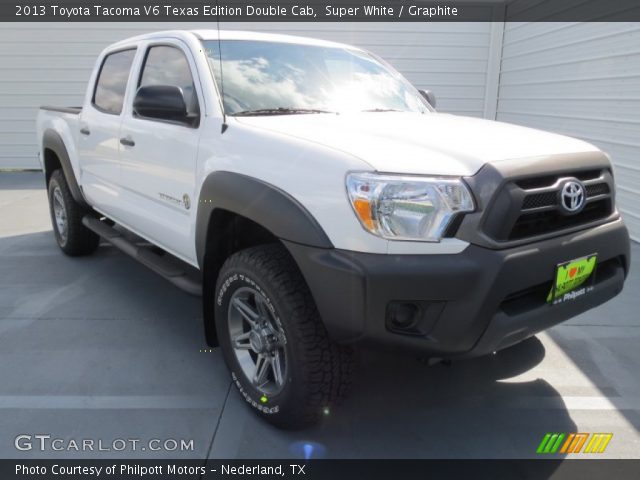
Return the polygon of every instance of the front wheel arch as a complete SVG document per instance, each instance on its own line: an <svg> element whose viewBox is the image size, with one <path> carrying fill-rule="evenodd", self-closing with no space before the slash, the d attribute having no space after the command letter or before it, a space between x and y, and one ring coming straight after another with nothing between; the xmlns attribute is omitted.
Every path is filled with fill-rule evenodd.
<svg viewBox="0 0 640 480"><path fill-rule="evenodd" d="M272 234L276 238L306 245L324 248L333 248L332 243L318 222L304 206L290 195L277 187L255 178L229 171L218 171L209 174L204 181L200 192L196 220L196 251L198 262L202 267L209 240L212 236L219 235L212 227L211 221L216 210L223 210L250 220Z"/></svg>
<svg viewBox="0 0 640 480"><path fill-rule="evenodd" d="M219 346L215 322L214 293L219 273L225 261L233 254L244 249L260 245L280 243L279 239L270 231L261 225L247 218L230 211L218 208L212 212L208 225L208 233L201 263L201 269L203 273L203 315L206 343L213 348Z"/></svg>

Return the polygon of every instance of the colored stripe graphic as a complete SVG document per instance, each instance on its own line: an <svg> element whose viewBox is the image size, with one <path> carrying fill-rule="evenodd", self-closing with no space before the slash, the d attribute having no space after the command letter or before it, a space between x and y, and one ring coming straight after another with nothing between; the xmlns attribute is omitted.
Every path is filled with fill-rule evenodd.
<svg viewBox="0 0 640 480"><path fill-rule="evenodd" d="M583 453L603 453L611 438L613 434L609 433L594 433L592 436Z"/></svg>
<svg viewBox="0 0 640 480"><path fill-rule="evenodd" d="M576 433L573 441L570 447L569 448L567 453L579 453L582 447L589 436L589 434L587 433Z"/></svg>
<svg viewBox="0 0 640 480"><path fill-rule="evenodd" d="M549 453L556 453L562 441L565 437L565 435L566 434L562 433L558 435L556 440L552 447L550 449Z"/></svg>
<svg viewBox="0 0 640 480"><path fill-rule="evenodd" d="M560 451L561 455L562 454L568 453L568 449L572 442L575 436L575 434L574 433L570 433Z"/></svg>
<svg viewBox="0 0 640 480"><path fill-rule="evenodd" d="M561 443L565 436L565 433L547 433L544 437L537 450L537 453L541 453L550 454L556 453Z"/></svg>
<svg viewBox="0 0 640 480"><path fill-rule="evenodd" d="M536 452L539 454L543 453L546 445L552 434L551 433L547 433L543 438L539 446L538 447Z"/></svg>
<svg viewBox="0 0 640 480"><path fill-rule="evenodd" d="M603 453L608 445L613 435L612 433L568 433L570 434L550 432L545 434L536 451L539 454L553 454L558 453L562 454L583 453ZM589 440L582 452L582 448L589 438Z"/></svg>
<svg viewBox="0 0 640 480"><path fill-rule="evenodd" d="M603 453L608 445L608 444L613 436L613 434L611 433L606 433L608 434L603 434L605 435L605 439L602 444L598 453Z"/></svg>

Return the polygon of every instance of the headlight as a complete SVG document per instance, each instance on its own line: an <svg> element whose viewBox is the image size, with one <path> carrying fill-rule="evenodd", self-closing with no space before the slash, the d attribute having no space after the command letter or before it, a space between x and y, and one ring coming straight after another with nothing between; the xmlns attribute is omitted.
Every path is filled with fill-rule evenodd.
<svg viewBox="0 0 640 480"><path fill-rule="evenodd" d="M397 240L439 241L453 218L458 213L474 211L473 197L460 178L382 175L371 173L350 173L346 180L348 195L355 213L363 227L370 232L386 239Z"/></svg>

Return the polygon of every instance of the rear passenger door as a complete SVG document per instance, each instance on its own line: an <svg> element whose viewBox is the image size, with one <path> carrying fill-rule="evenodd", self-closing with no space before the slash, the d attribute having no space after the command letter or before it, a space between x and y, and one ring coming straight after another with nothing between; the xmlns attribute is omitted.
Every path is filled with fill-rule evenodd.
<svg viewBox="0 0 640 480"><path fill-rule="evenodd" d="M80 163L81 182L84 193L91 204L105 213L114 215L118 198L118 185L120 176L119 157L119 134L127 87L136 53L136 48L126 48L106 54L102 61L93 85L93 90L87 99L80 115L77 134Z"/></svg>
<svg viewBox="0 0 640 480"><path fill-rule="evenodd" d="M177 256L191 263L195 263L195 248L191 239L191 216L195 214L197 205L191 205L195 197L195 182L197 157L200 134L201 91L194 62L188 49L178 40L147 44L133 91L141 87L156 86L179 87L187 108L188 119L184 121L168 120L143 116L133 107L135 94L126 107L120 132L120 143L121 181L128 208L117 216L123 224Z"/></svg>

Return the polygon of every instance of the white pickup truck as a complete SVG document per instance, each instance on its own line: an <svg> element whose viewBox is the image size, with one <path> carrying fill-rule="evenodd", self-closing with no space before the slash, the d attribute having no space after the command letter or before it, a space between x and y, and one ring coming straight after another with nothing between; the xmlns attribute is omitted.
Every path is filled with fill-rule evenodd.
<svg viewBox="0 0 640 480"><path fill-rule="evenodd" d="M280 427L299 427L315 421L346 392L351 372L351 345L367 343L438 358L472 357L505 348L606 301L620 292L629 268L629 236L615 205L612 166L606 154L582 140L487 120L436 113L432 93L417 90L388 64L367 51L346 45L288 36L202 30L161 32L135 37L109 46L98 56L82 108L42 107L36 122L55 238L66 255L83 255L96 251L101 237L180 287L203 298L206 342L221 347L237 388L253 410Z"/></svg>

